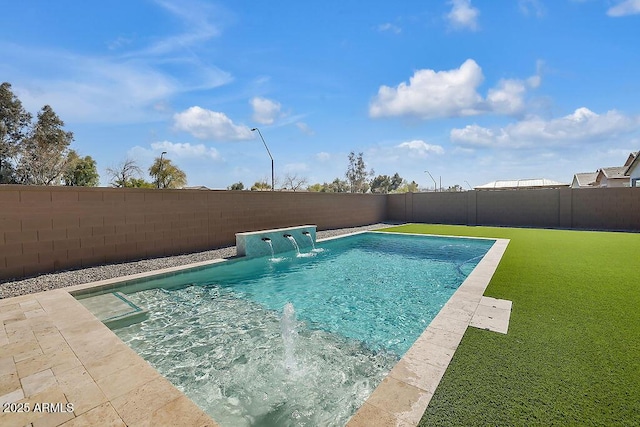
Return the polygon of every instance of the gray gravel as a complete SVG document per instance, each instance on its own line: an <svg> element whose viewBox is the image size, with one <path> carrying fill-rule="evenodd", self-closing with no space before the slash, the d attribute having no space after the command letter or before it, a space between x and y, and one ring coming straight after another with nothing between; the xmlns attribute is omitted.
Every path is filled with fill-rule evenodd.
<svg viewBox="0 0 640 427"><path fill-rule="evenodd" d="M105 265L82 269L58 272L15 281L0 283L0 299L49 290L80 284L145 272L219 258L228 258L236 255L236 246L231 246L202 252L122 263ZM327 230L317 232L317 239L326 238L361 231L377 229L392 225L388 223L379 223L364 226Z"/></svg>

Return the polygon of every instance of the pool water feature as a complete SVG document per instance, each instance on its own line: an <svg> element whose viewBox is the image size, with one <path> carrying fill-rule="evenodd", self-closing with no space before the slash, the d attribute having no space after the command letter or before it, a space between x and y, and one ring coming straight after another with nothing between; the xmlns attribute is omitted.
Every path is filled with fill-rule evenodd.
<svg viewBox="0 0 640 427"><path fill-rule="evenodd" d="M114 331L120 337L222 425L344 425L430 322L494 241L456 238L417 237L384 233L364 233L359 235L319 243L323 252L309 252L314 256L298 257L292 251L275 263L267 257L225 262L218 266L154 280L143 285L144 291L129 293L128 299L149 311L149 320ZM124 293L141 288L140 283L119 289Z"/></svg>
<svg viewBox="0 0 640 427"><path fill-rule="evenodd" d="M299 257L300 253L300 249L299 246L297 242L293 236L289 234L285 234L284 237L290 241L291 243L296 252L296 253Z"/></svg>

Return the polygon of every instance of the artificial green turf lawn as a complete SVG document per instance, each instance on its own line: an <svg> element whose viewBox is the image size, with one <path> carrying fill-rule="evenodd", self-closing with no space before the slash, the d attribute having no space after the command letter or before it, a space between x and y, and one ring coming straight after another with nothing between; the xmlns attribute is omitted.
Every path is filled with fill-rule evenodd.
<svg viewBox="0 0 640 427"><path fill-rule="evenodd" d="M508 334L501 334L469 327L423 417L419 426L471 425L640 425L640 233L625 233L411 224L385 229L385 231L507 238L510 243L484 295L513 301Z"/></svg>

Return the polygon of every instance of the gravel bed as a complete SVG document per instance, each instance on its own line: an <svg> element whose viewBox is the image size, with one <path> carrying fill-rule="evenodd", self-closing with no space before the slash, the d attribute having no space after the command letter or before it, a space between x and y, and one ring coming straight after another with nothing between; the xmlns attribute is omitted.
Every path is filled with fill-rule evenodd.
<svg viewBox="0 0 640 427"><path fill-rule="evenodd" d="M21 280L0 282L0 299L49 290L123 276L214 259L232 257L236 255L236 246L230 246L217 249L188 254L142 260L131 262L104 265L81 269L46 274ZM387 227L391 223L378 223L364 226L317 231L317 239L326 238L350 233Z"/></svg>

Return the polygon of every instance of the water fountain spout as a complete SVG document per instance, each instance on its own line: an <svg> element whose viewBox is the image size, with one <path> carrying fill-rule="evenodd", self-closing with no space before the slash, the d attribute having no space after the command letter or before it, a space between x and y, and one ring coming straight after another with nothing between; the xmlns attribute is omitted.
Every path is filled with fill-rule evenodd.
<svg viewBox="0 0 640 427"><path fill-rule="evenodd" d="M315 244L310 232L306 231L305 231L301 233L306 236L310 241L314 252L315 250L316 252Z"/></svg>
<svg viewBox="0 0 640 427"><path fill-rule="evenodd" d="M261 240L265 242L269 245L271 253L271 258L274 258L274 251L271 239L267 237L263 237Z"/></svg>
<svg viewBox="0 0 640 427"><path fill-rule="evenodd" d="M296 251L298 256L300 255L300 252L299 247L294 237L290 234L284 234L283 236L291 242Z"/></svg>

